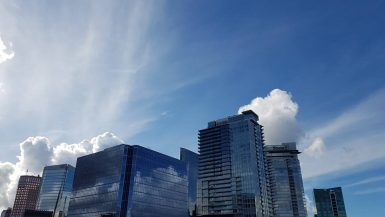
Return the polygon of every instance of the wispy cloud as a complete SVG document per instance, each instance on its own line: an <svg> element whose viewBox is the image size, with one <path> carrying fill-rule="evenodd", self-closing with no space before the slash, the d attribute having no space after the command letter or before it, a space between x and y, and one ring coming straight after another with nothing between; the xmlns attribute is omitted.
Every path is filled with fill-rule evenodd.
<svg viewBox="0 0 385 217"><path fill-rule="evenodd" d="M364 195L377 193L381 193L385 192L385 187L380 187L376 188L371 188L364 190L354 192L355 195Z"/></svg>
<svg viewBox="0 0 385 217"><path fill-rule="evenodd" d="M361 180L347 185L344 186L346 187L353 187L361 185L369 184L382 181L385 181L385 175L380 175L382 176L377 176L371 177L364 179Z"/></svg>
<svg viewBox="0 0 385 217"><path fill-rule="evenodd" d="M375 160L385 158L385 147L383 141L385 141L385 116L382 114L385 109L385 89L382 89L369 96L365 99L335 118L323 124L319 127L309 131L301 142L304 147L308 147L301 156L302 166L304 171L303 173L305 177L312 177L338 171L350 170L361 164ZM317 158L308 150L318 150L309 145L320 139L323 141L322 150L322 157Z"/></svg>

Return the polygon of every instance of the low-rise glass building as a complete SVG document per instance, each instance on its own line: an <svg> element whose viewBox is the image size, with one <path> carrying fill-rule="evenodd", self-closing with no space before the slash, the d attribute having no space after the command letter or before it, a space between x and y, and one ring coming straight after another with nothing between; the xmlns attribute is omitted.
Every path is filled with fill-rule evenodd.
<svg viewBox="0 0 385 217"><path fill-rule="evenodd" d="M184 217L188 216L188 185L186 164L179 160L159 153L137 145L119 145L96 153L78 158L76 168L73 189L73 195L70 202L68 216L71 217L99 217L103 216L136 217L152 217L157 216L180 217Z"/></svg>

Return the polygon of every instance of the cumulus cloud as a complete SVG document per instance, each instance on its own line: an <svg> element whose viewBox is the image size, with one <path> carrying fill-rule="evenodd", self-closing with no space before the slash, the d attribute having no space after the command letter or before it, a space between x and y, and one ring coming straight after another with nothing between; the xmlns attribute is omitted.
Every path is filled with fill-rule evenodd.
<svg viewBox="0 0 385 217"><path fill-rule="evenodd" d="M315 128L311 129L301 129L296 118L299 107L297 103L292 100L291 94L286 91L278 89L274 89L266 97L257 97L252 100L250 104L240 107L239 113L245 110L253 110L260 118L260 122L264 127L264 131L267 144L278 144L282 142L293 141L297 141L303 152L300 156L303 178L315 177L339 171L347 171L356 168L358 165L381 159L385 159L385 147L381 141L385 141L385 119L383 112L385 109L385 89L380 89L355 105L345 110L334 118L320 122L315 123Z"/></svg>
<svg viewBox="0 0 385 217"><path fill-rule="evenodd" d="M8 47L4 42L0 36L0 64L4 62L13 58L15 54L14 51L11 50L12 44L10 42Z"/></svg>
<svg viewBox="0 0 385 217"><path fill-rule="evenodd" d="M26 140L20 144L20 156L18 156L19 160L17 164L18 169L25 171L27 170L32 173L40 173L45 164L49 164L52 156L52 149L50 146L50 142L48 138L39 136L35 137L30 137Z"/></svg>
<svg viewBox="0 0 385 217"><path fill-rule="evenodd" d="M8 162L2 163L0 161L0 209L4 209L12 204L14 199L18 180L20 175L26 174L27 169L29 174L37 175L42 173L44 166L49 165L67 163L74 165L76 164L76 158L80 156L96 152L106 148L124 143L123 141L112 133L107 132L87 140L84 140L79 143L71 144L63 143L55 145L48 138L39 136L34 137L30 137L21 143L20 144L20 154L18 157L18 162L14 164Z"/></svg>
<svg viewBox="0 0 385 217"><path fill-rule="evenodd" d="M274 145L275 144L279 144L283 142L287 142L296 141L299 135L299 127L296 118L298 111L299 107L297 103L292 100L292 95L286 91L278 89L274 89L265 97L257 97L250 102L250 104L240 107L238 113L247 110L252 110L258 115L260 119L260 123L264 126L264 130L266 142L268 144Z"/></svg>
<svg viewBox="0 0 385 217"><path fill-rule="evenodd" d="M0 161L0 208L5 209L7 205L9 205L10 204L8 190L11 180L11 176L14 172L15 169L13 164L7 162L5 163L1 163Z"/></svg>
<svg viewBox="0 0 385 217"><path fill-rule="evenodd" d="M57 164L69 162L75 165L76 158L83 155L100 151L108 147L124 143L123 141L112 133L107 132L88 140L84 140L76 144L72 144L62 143L53 148L53 152L52 163Z"/></svg>

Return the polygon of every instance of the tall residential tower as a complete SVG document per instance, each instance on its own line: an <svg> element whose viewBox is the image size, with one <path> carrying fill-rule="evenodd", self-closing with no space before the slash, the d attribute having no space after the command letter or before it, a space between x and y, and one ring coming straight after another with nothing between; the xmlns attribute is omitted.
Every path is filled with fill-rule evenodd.
<svg viewBox="0 0 385 217"><path fill-rule="evenodd" d="M280 145L273 145L265 146L265 150L267 166L268 179L270 186L270 190L273 208L273 217L307 217L304 191L300 163L297 156L300 152L296 148L296 143L284 143Z"/></svg>
<svg viewBox="0 0 385 217"><path fill-rule="evenodd" d="M238 217L264 217L271 216L271 209L265 170L265 166L263 128L258 122L258 117L253 111L245 111L241 114L214 121L208 123L208 127L199 131L199 159L198 182L197 211L198 216Z"/></svg>

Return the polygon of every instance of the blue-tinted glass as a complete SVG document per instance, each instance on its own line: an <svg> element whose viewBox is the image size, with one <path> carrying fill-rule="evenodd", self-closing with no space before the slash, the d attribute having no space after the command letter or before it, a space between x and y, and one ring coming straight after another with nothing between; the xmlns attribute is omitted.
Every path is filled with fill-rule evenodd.
<svg viewBox="0 0 385 217"><path fill-rule="evenodd" d="M187 166L188 178L188 194L189 214L191 216L195 216L196 214L196 205L197 189L198 169L198 154L183 148L181 148L180 153L180 159L184 162L185 162Z"/></svg>
<svg viewBox="0 0 385 217"><path fill-rule="evenodd" d="M297 156L299 153L296 148L296 143L285 143L281 145L275 145L265 146L266 160L267 162L268 178L270 185L274 216L279 217L293 216L296 217L306 217L307 215L302 178L299 160Z"/></svg>
<svg viewBox="0 0 385 217"><path fill-rule="evenodd" d="M265 167L265 162L263 150L264 143L262 126L257 123L259 117L251 111L247 111L242 114L211 122L209 122L207 129L200 130L199 135L199 150L200 154L199 159L197 209L198 215L224 215L245 217L266 216L270 215L269 197L266 180Z"/></svg>
<svg viewBox="0 0 385 217"><path fill-rule="evenodd" d="M42 183L39 195L39 199L37 204L36 209L40 210L51 211L55 212L55 216L66 216L71 195L75 168L68 164L59 165L49 166L45 167L42 178Z"/></svg>
<svg viewBox="0 0 385 217"><path fill-rule="evenodd" d="M314 189L313 194L314 192L314 200L316 207L316 216L319 217L347 217L346 213L343 196L341 187L336 187L338 188L322 189Z"/></svg>
<svg viewBox="0 0 385 217"><path fill-rule="evenodd" d="M73 194L70 204L68 215L70 217L99 217L103 215L112 215L122 217L154 217L158 216L181 217L188 216L187 195L187 177L186 164L178 160L145 148L138 146L120 145L97 153L78 158L75 176Z"/></svg>

